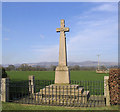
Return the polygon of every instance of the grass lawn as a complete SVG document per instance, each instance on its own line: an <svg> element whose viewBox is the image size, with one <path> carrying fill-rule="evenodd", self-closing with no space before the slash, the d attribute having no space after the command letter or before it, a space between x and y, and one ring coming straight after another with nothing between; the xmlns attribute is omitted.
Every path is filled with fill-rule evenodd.
<svg viewBox="0 0 120 112"><path fill-rule="evenodd" d="M2 103L2 110L118 110L119 107L117 106L111 106L107 107L109 106L103 107L68 107L54 106L47 106L41 105L43 106L39 105L33 105L23 104L9 103Z"/></svg>
<svg viewBox="0 0 120 112"><path fill-rule="evenodd" d="M54 80L55 76L55 72L53 71L7 71L7 73L11 80L28 80L28 76L30 75L34 75L35 77L35 79L40 80ZM90 80L104 80L104 76L108 76L110 74L98 74L94 71L72 71L70 72L71 80L79 80L77 81L82 80L87 80L85 81Z"/></svg>

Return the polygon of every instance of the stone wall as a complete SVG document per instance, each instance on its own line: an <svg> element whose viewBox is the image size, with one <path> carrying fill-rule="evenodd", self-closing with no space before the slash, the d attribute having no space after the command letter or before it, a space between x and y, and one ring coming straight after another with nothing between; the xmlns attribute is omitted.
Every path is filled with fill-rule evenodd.
<svg viewBox="0 0 120 112"><path fill-rule="evenodd" d="M110 103L113 105L120 104L120 97L119 99L120 93L120 86L119 88L120 84L120 69L116 68L117 69L114 68L112 69L110 69L109 74L109 82L110 96Z"/></svg>
<svg viewBox="0 0 120 112"><path fill-rule="evenodd" d="M107 73L105 74L109 73L109 70L96 70L96 73Z"/></svg>

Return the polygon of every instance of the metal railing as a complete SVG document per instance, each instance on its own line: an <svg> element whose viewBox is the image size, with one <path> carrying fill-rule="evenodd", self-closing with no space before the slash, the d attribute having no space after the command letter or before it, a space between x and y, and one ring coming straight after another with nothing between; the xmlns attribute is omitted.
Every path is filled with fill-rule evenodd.
<svg viewBox="0 0 120 112"><path fill-rule="evenodd" d="M28 104L35 104L42 105L42 104L46 105L65 106L81 107L104 106L106 105L104 94L104 82L102 81L75 81L71 80L71 84L70 85L66 84L60 84L62 85L54 84L54 80L35 80L35 84L33 85L28 85L31 83L28 81L20 81L16 82L10 81L9 87L10 101L12 102ZM34 92L30 90L34 89Z"/></svg>

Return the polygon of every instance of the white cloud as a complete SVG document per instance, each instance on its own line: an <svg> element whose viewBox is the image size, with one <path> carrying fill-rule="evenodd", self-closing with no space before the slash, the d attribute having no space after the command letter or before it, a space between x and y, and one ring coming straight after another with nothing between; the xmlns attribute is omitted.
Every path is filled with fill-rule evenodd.
<svg viewBox="0 0 120 112"><path fill-rule="evenodd" d="M11 39L8 38L3 38L3 40L7 41Z"/></svg>
<svg viewBox="0 0 120 112"><path fill-rule="evenodd" d="M74 26L76 32L74 32L73 36L68 37L67 40L67 45L68 61L79 61L94 60L96 59L97 61L97 54L101 54L102 61L116 61L117 59L117 54L118 49L117 48L118 44L117 31L117 21L116 17L110 18L108 17L110 16L106 16L103 18L97 18L91 14L91 15L87 17L90 19L84 19L84 16L77 21L73 20L77 23L75 27ZM57 45L37 46L33 46L32 48L33 50L37 57L37 60L42 61L58 61L59 53L59 44ZM113 57L115 57L116 59L113 59ZM114 53L113 51L114 49ZM112 56L113 54L114 56ZM112 55L111 54L112 52Z"/></svg>
<svg viewBox="0 0 120 112"><path fill-rule="evenodd" d="M118 7L117 8L117 4L115 5L109 3L105 4L107 3L103 4L92 9L91 11L106 11L110 12L117 11Z"/></svg>
<svg viewBox="0 0 120 112"><path fill-rule="evenodd" d="M102 61L117 61L114 59L109 59L113 57L111 57L111 52L112 50L112 53L114 48L116 53L117 51L117 22L112 19L108 19L106 20L103 19L99 20L95 20L87 21L83 21L83 23L79 21L77 25L80 27L84 26L85 24L85 29L82 30L80 29L75 30L78 31L72 36L74 37L68 37L67 40L67 45L68 61L79 61L94 60L96 59L97 61L97 54L101 54ZM37 57L36 60L43 61L58 61L59 53L59 45L49 45L45 46L45 45L43 46L33 46L32 48ZM117 54L114 54L116 57L117 58ZM112 25L112 29L111 27Z"/></svg>
<svg viewBox="0 0 120 112"><path fill-rule="evenodd" d="M40 34L40 38L42 39L45 38L44 35Z"/></svg>
<svg viewBox="0 0 120 112"><path fill-rule="evenodd" d="M118 22L117 18L118 15L114 13L113 14L109 13L110 11L107 13L103 14L98 12L97 10L103 10L99 8L103 6L104 6L104 11L109 11L107 10L108 6L100 5L101 6L98 6L95 15L93 10L94 9L92 9L87 12L85 12L78 16L76 16L76 20L74 17L74 21L76 21L76 24L73 29L74 35L72 33L72 35L67 43L68 45L68 53L69 61L78 61L93 60L97 59L96 55L99 54L101 54L103 59L101 60L106 61L117 61L118 59ZM110 6L108 7L110 8ZM105 8L106 6L107 8Z"/></svg>
<svg viewBox="0 0 120 112"><path fill-rule="evenodd" d="M35 56L39 56L35 58L37 59L35 60L42 61L58 61L59 49L59 45L50 45L46 46L45 45L41 46L33 46L32 49L33 53L34 51Z"/></svg>

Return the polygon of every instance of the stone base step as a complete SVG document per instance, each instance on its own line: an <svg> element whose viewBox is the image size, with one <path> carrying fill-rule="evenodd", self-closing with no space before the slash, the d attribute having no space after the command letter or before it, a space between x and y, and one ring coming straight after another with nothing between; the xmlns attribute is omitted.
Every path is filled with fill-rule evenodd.
<svg viewBox="0 0 120 112"><path fill-rule="evenodd" d="M81 86L77 85L73 84L74 85L66 84L67 85L63 84L52 84L48 86L46 86L46 88L55 89L77 89Z"/></svg>
<svg viewBox="0 0 120 112"><path fill-rule="evenodd" d="M44 87L46 88L40 89L40 92L34 94L33 97L33 98L37 100L38 98L38 100L42 99L42 100L44 99L50 101L52 100L52 102L54 98L55 101L59 101L60 102L62 100L66 101L71 100L69 101L74 100L74 101L77 100L81 102L82 101L86 103L88 100L90 96L90 92L88 91L84 91L84 88L78 85L74 85L66 84L68 85L63 84L59 85L57 84L53 84L51 85Z"/></svg>
<svg viewBox="0 0 120 112"><path fill-rule="evenodd" d="M57 95L59 94L55 95L53 94L49 95L45 94L41 94L40 92L38 93L34 93L36 94L32 95L32 99L33 98L37 100L43 99L48 100L50 100L55 101L53 100L58 101L62 101L60 100L64 101L62 100L67 101L71 100L69 101L74 100L86 102L88 101L90 96L90 92L88 91L84 91L83 94L77 95L79 94L75 95L67 95L69 94L65 95Z"/></svg>
<svg viewBox="0 0 120 112"><path fill-rule="evenodd" d="M64 106L69 106L84 107L96 107L105 106L105 104L104 95L91 95L88 101L85 103L84 100L78 101L80 100L75 100L73 99L64 101L66 100L62 99L59 100L57 102L56 99L50 100L46 98L46 101L44 97L43 99L42 96L39 96L37 100L37 98L33 98L33 95L29 95L31 96L28 96L24 98L22 98L18 100L14 100L15 103L19 103L30 104L36 104L41 105L39 104L43 105L41 104L48 105L54 105L58 106L56 105L61 106L59 105Z"/></svg>
<svg viewBox="0 0 120 112"><path fill-rule="evenodd" d="M87 103L88 100L87 97L83 97L73 98L65 98L51 97L42 97L38 96L37 98L37 96L33 98L37 101L48 102L52 103L53 102L59 103L57 102L64 103L77 103L75 102L80 103Z"/></svg>
<svg viewBox="0 0 120 112"><path fill-rule="evenodd" d="M67 89L69 90L65 89L66 90L58 89L49 89L51 88L47 89L49 88L40 89L40 93L43 94L45 94L50 95L48 94L52 95L50 94L57 95L77 95L78 94L79 95L83 93L84 92L84 88L82 87L81 87L77 89L72 90L74 89Z"/></svg>
<svg viewBox="0 0 120 112"><path fill-rule="evenodd" d="M73 92L71 91L72 92L68 91L65 92L64 90L64 93L60 91L55 92L57 91L50 92L52 91L47 91L45 92L39 92L34 94L37 96L41 95L46 96L44 95L49 96L76 96L74 97L80 96L82 97L86 96L90 95L89 96L91 95L89 93L91 92L87 91L81 92L76 91L78 92Z"/></svg>
<svg viewBox="0 0 120 112"><path fill-rule="evenodd" d="M40 89L40 94L53 95L57 95L55 94L60 95L80 95L84 92L84 88L78 85L71 85L69 84L65 85L63 84L59 85L57 84L53 84L51 85L44 87L46 88Z"/></svg>

